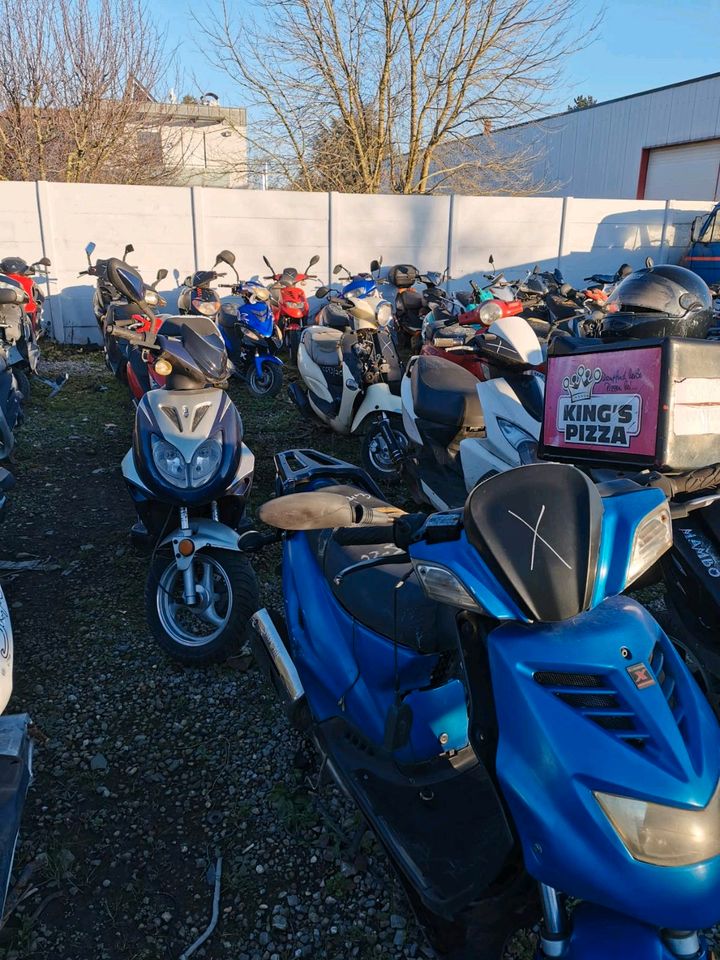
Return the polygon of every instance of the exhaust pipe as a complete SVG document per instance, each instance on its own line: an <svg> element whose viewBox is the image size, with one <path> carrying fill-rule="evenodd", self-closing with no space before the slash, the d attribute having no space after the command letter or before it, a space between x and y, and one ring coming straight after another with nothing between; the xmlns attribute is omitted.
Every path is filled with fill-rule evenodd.
<svg viewBox="0 0 720 960"><path fill-rule="evenodd" d="M304 689L294 664L267 610L263 607L253 615L250 622L281 681L291 705L296 704L304 697Z"/></svg>

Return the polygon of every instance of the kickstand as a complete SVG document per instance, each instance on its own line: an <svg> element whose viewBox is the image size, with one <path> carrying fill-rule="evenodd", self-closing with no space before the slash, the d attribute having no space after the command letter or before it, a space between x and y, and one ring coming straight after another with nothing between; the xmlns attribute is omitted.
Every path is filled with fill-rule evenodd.
<svg viewBox="0 0 720 960"><path fill-rule="evenodd" d="M327 762L327 756L323 755L318 775L315 781L313 782L312 778L308 776L307 781L312 792L314 793L318 793L322 784Z"/></svg>
<svg viewBox="0 0 720 960"><path fill-rule="evenodd" d="M42 377L37 374L35 375L35 379L44 384L50 388L50 398L56 396L69 379L69 374L65 373L64 375L59 376L54 380Z"/></svg>

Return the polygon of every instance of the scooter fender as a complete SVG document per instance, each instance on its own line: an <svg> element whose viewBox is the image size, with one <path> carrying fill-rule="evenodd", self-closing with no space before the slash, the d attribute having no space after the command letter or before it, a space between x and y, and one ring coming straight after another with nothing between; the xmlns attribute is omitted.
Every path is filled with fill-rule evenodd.
<svg viewBox="0 0 720 960"><path fill-rule="evenodd" d="M402 404L401 397L392 394L387 384L383 383L377 383L369 386L352 422L351 433L355 433L369 416L381 412L402 416Z"/></svg>
<svg viewBox="0 0 720 960"><path fill-rule="evenodd" d="M201 550L208 547L233 551L240 551L238 533L226 525L217 521L202 518L191 520L191 531L184 531L180 528L176 529L162 541L161 546L172 546L178 570L183 571L189 568L196 553ZM191 540L195 548L189 556L182 555L179 551L179 543L184 540Z"/></svg>
<svg viewBox="0 0 720 960"><path fill-rule="evenodd" d="M630 957L634 960L677 960L677 955L671 952L663 942L656 927L640 923L627 916L587 902L579 904L573 912L572 921L572 931L567 951L562 954L564 960L606 960L610 957ZM706 945L702 937L699 942L700 952L693 955L696 960L707 960L708 956Z"/></svg>
<svg viewBox="0 0 720 960"><path fill-rule="evenodd" d="M254 360L256 371L260 377L262 374L263 365L267 363L283 366L283 361L278 357L271 354L264 354L262 355L256 354Z"/></svg>

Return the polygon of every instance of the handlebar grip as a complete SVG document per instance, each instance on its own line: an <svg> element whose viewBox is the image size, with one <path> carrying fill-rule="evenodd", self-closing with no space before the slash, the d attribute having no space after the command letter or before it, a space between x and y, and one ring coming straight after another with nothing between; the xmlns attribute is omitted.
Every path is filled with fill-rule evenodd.
<svg viewBox="0 0 720 960"><path fill-rule="evenodd" d="M696 493L715 488L720 486L720 464L716 464L681 476L668 478L674 495L685 493Z"/></svg>
<svg viewBox="0 0 720 960"><path fill-rule="evenodd" d="M347 546L356 546L393 543L393 535L394 529L393 524L384 524L377 526L365 526L341 528L336 529L333 535L333 539L338 545Z"/></svg>

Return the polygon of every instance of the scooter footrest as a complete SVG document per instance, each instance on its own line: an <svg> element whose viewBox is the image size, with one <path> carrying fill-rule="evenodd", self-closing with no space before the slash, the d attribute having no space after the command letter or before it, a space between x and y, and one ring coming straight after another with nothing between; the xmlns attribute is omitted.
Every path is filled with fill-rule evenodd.
<svg viewBox="0 0 720 960"><path fill-rule="evenodd" d="M411 769L401 767L391 755L380 751L372 755L354 739L342 721L332 720L323 725L323 736L329 749L331 765L354 798L398 869L415 891L426 908L444 918L453 919L469 904L478 898L500 872L512 847L512 836L493 782L470 748L452 758L442 756Z"/></svg>

